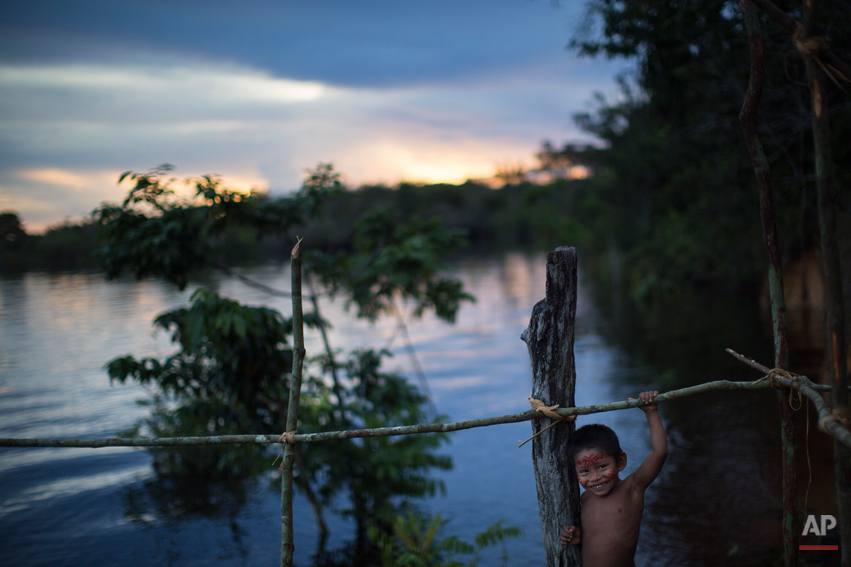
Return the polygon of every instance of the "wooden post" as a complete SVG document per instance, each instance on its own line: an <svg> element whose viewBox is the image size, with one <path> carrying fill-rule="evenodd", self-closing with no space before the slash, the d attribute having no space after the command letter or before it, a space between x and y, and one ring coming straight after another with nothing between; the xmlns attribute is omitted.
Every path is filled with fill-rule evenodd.
<svg viewBox="0 0 851 567"><path fill-rule="evenodd" d="M575 318L577 295L577 264L575 248L561 247L547 254L546 275L546 298L534 306L529 325L521 337L528 345L533 373L532 398L540 400L549 406L573 407L576 376L574 356ZM532 451L544 548L548 567L581 566L580 546L562 546L559 542L560 531L567 526L580 524L579 487L572 465L568 461L566 453L567 439L574 430L573 421L567 421L557 425L532 440ZM533 432L537 433L552 423L549 418L542 417L531 421Z"/></svg>
<svg viewBox="0 0 851 567"><path fill-rule="evenodd" d="M775 220L770 168L757 133L757 115L764 83L764 56L759 19L751 0L742 0L740 6L748 36L751 60L751 68L748 89L739 118L757 179L760 202L760 212L769 263L768 275L774 338L775 368L788 369L788 349L781 259ZM783 508L783 522L782 526L785 566L792 567L798 564L798 540L796 458L793 413L787 400L790 390L783 389L776 392L781 423Z"/></svg>
<svg viewBox="0 0 851 567"><path fill-rule="evenodd" d="M294 433L297 428L303 363L305 355L303 326L302 284L300 239L293 249L291 255L293 322L293 367L291 377L286 427L286 432ZM292 565L294 550L293 527L293 472L295 457L295 448L293 442L284 444L282 471L281 511L282 523L282 540L281 567L288 567Z"/></svg>
<svg viewBox="0 0 851 567"><path fill-rule="evenodd" d="M828 97L829 84L816 58L822 56L818 49L812 52L798 47L805 62L811 95L813 132L820 235L825 287L826 329L830 370L830 382L833 388L832 403L835 410L846 411L849 406L843 295L839 249L836 240L836 225L837 189L833 171L833 160L831 154ZM841 562L842 567L851 567L851 451L839 443L834 444L834 459L839 520L839 531ZM803 31L802 46L806 43L804 39L818 36L818 6L816 0L804 0L802 14Z"/></svg>

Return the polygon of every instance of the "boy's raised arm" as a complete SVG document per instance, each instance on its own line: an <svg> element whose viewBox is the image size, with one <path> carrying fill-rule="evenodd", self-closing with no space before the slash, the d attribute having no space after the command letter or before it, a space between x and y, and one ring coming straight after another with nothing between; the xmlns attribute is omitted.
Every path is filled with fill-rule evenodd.
<svg viewBox="0 0 851 567"><path fill-rule="evenodd" d="M668 451L667 438L657 405L649 405L639 407L644 412L647 419L650 432L651 444L651 452L641 464L633 475L633 480L637 488L643 491L658 475L666 459ZM647 404L652 403L653 399L658 395L658 391L642 392L638 398Z"/></svg>

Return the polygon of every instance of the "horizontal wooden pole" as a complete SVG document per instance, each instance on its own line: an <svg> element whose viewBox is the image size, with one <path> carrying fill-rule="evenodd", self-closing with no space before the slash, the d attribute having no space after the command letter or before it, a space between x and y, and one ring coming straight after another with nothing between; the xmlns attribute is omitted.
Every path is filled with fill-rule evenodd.
<svg viewBox="0 0 851 567"><path fill-rule="evenodd" d="M160 447L237 444L241 443L272 444L279 442L280 435L262 435L254 434L199 437L135 438L120 438L116 437L87 439L32 438L28 439L0 438L0 447L67 447L90 448L117 447ZM542 416L532 409L520 413L455 422L313 433L294 435L294 441L302 443L357 438L378 437L430 433L442 433L508 423L524 422ZM756 390L769 388L769 381L744 382L720 380L671 391L661 394L655 398L655 403L662 403L705 392L728 390ZM558 414L566 417L621 410L642 406L641 400L629 400L605 404L557 409ZM815 390L829 391L829 386L819 386L807 381L811 390L820 399ZM848 443L851 448L851 438Z"/></svg>
<svg viewBox="0 0 851 567"><path fill-rule="evenodd" d="M817 390L830 391L830 386L821 387L815 384L805 376L792 374L792 379L775 375L775 381L783 386L797 390L811 401L818 411L818 427L844 445L851 448L851 432L843 426ZM727 352L746 364L767 374L771 372L770 369L728 348Z"/></svg>

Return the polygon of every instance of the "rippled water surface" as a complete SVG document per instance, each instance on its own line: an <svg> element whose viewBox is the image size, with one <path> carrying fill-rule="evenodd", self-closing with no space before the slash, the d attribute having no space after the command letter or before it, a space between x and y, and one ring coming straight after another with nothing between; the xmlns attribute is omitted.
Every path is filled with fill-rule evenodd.
<svg viewBox="0 0 851 567"><path fill-rule="evenodd" d="M141 449L0 449L0 565L274 565L280 554L280 495L261 481L234 514L180 521L130 515L133 493L153 477L148 453ZM102 364L119 355L166 355L174 349L164 334L154 335L151 320L160 312L186 303L190 295L156 281L105 282L100 274L31 274L0 280L0 437L110 437L148 413L136 401L150 396L141 386L110 385ZM637 564L649 565L755 564L775 558L779 541L779 448L773 394L721 394L675 402L662 409L671 442L671 454L661 477L649 489ZM527 350L520 338L534 304L544 296L544 256L509 256L460 264L459 275L478 302L464 305L454 326L429 317L411 324L409 330L437 410L454 420L525 411L531 384ZM753 375L727 362L719 346L681 322L639 326L610 308L602 316L584 283L580 285L576 340L577 406L619 400L651 388L666 389L659 379L691 384L718 378L753 379ZM452 519L446 531L468 540L498 520L521 527L525 535L484 556L481 565L495 564L506 551L511 565L543 565L537 505L529 446L516 446L531 433L528 422L455 432L441 453L452 456L454 469L435 474L445 482L447 494L422 501L422 507ZM370 325L347 314L342 303L323 303L324 315L335 323L330 338L336 348L383 347L392 342L390 366L416 380L410 360L391 320ZM718 305L702 305L682 318L705 317L730 330L730 346L761 344L765 341L753 314L722 302ZM594 415L593 420L611 425L619 434L632 472L650 448L643 413L633 410ZM295 503L296 564L309 565L318 538L308 504L298 495ZM290 304L230 280L213 279L204 283L224 295L290 312ZM251 269L250 276L278 288L289 288L286 266ZM353 524L330 515L330 548L340 547L353 536ZM319 336L309 335L307 350L317 352ZM817 480L812 493L830 492Z"/></svg>

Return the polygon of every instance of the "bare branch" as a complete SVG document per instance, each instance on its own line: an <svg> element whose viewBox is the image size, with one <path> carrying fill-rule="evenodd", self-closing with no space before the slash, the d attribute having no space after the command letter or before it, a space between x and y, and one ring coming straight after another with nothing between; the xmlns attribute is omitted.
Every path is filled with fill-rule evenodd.
<svg viewBox="0 0 851 567"><path fill-rule="evenodd" d="M835 415L832 408L826 403L823 397L817 390L830 391L830 386L819 387L805 376L788 373L788 377L780 373L775 373L772 378L780 385L795 389L810 400L818 411L818 427L844 445L851 448L851 432L842 425ZM730 349L725 350L744 363L769 375L772 370ZM768 381L759 383L768 384Z"/></svg>
<svg viewBox="0 0 851 567"><path fill-rule="evenodd" d="M49 438L0 438L0 447L64 447L93 448L116 447L140 447L155 446L162 447L204 445L220 445L246 443L274 444L279 442L280 434L249 434L202 437L136 438L63 439ZM393 436L428 433L443 433L501 424L522 422L542 417L535 410L529 410L520 413L447 423L421 424L417 425L301 434L295 434L293 438L296 443L317 442L357 438ZM655 402L662 403L705 392L724 390L756 390L769 389L768 381L745 382L721 380L667 392L656 397ZM557 409L557 413L563 416L584 415L639 407L642 403L638 399L605 404ZM767 373L770 369L737 354L736 357ZM829 391L829 386L814 385L810 381L807 386L814 391Z"/></svg>

